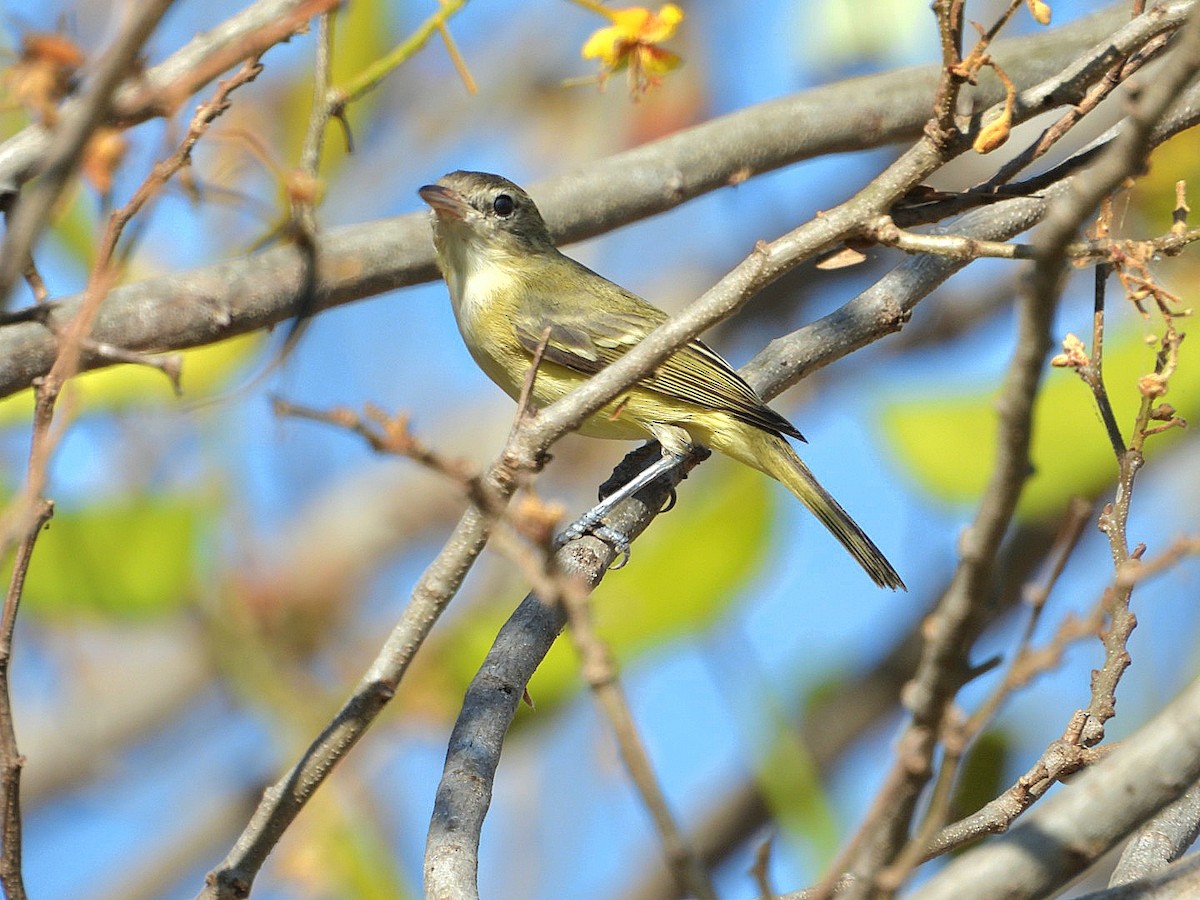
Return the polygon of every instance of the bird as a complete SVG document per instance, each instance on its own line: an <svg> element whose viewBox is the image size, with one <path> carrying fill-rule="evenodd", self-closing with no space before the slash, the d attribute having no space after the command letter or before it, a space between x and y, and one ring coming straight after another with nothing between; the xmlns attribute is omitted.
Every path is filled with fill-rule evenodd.
<svg viewBox="0 0 1200 900"><path fill-rule="evenodd" d="M489 378L514 399L520 397L536 354L542 353L529 395L539 408L551 404L624 355L669 318L665 312L557 250L538 207L527 192L501 175L459 170L420 188L418 194L431 208L435 259L446 283L458 328L471 356ZM582 423L578 433L598 438L660 441L663 457L653 474L637 483L634 490L683 459L698 444L724 454L779 481L812 512L880 588L908 589L880 549L815 477L786 439L805 439L789 420L771 408L725 359L700 340L691 340ZM599 518L595 510L584 519L594 524Z"/></svg>

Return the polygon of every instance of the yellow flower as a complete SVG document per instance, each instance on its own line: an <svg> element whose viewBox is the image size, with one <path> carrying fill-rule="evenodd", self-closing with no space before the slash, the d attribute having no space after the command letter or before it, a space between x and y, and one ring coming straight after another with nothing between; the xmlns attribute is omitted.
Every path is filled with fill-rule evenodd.
<svg viewBox="0 0 1200 900"><path fill-rule="evenodd" d="M684 14L678 6L669 3L662 6L656 14L644 7L634 7L610 10L602 7L597 8L614 23L593 33L581 50L584 59L599 59L602 67L601 80L622 69L628 69L631 88L635 95L659 84L663 75L675 68L681 63L680 56L657 46L672 37Z"/></svg>

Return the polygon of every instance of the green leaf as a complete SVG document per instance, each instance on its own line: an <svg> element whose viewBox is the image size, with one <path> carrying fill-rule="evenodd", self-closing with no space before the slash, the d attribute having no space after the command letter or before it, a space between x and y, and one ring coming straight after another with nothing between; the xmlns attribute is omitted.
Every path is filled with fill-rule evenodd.
<svg viewBox="0 0 1200 900"><path fill-rule="evenodd" d="M994 468L997 433L996 391L990 387L954 396L932 394L892 401L884 408L882 423L897 460L923 489L941 500L965 504L979 499ZM1036 404L1031 453L1034 471L1023 492L1017 515L1034 520L1058 514L1072 496L1095 497L1108 488L1116 474L1116 461L1090 390L1072 370L1050 369ZM1106 340L1104 358L1105 383L1118 422L1127 442L1141 398L1136 387L1138 378L1154 369L1154 352L1141 331L1127 330ZM1188 344L1184 344L1180 366L1171 378L1169 399L1184 418L1194 418L1200 408L1200 361L1188 357ZM1178 428L1147 440L1147 457L1161 452L1184 436Z"/></svg>
<svg viewBox="0 0 1200 900"><path fill-rule="evenodd" d="M1008 764L1012 749L1012 743L1007 733L997 729L990 729L981 734L972 746L963 763L955 790L955 804L951 814L956 819L977 811L1003 792L1008 782Z"/></svg>
<svg viewBox="0 0 1200 900"><path fill-rule="evenodd" d="M826 792L814 759L785 718L777 714L775 718L775 739L756 762L756 778L774 818L792 834L813 845L813 850L820 860L831 861L838 848L839 831L833 805Z"/></svg>
<svg viewBox="0 0 1200 900"><path fill-rule="evenodd" d="M26 607L31 614L49 617L75 617L88 615L129 618L148 618L171 613L192 598L197 578L199 540L210 515L204 501L192 496L157 497L149 496L104 503L78 510L58 510L35 546L24 595Z"/></svg>
<svg viewBox="0 0 1200 900"><path fill-rule="evenodd" d="M591 598L596 627L623 666L679 637L704 631L729 610L768 556L773 492L782 489L758 472L718 457L699 469L680 490L678 508L660 518L634 545L632 562L625 568L608 574ZM573 693L580 687L577 654L567 639L558 641L530 683L530 692L539 707Z"/></svg>

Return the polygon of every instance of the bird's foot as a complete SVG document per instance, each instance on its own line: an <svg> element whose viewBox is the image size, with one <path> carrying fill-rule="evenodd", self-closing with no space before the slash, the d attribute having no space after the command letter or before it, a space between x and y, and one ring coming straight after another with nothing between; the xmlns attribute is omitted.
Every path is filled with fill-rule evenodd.
<svg viewBox="0 0 1200 900"><path fill-rule="evenodd" d="M627 536L618 530L600 522L593 510L578 519L560 533L555 540L555 546L560 547L583 536L590 534L613 548L616 552L615 561L608 568L619 569L628 563L631 553L631 542Z"/></svg>

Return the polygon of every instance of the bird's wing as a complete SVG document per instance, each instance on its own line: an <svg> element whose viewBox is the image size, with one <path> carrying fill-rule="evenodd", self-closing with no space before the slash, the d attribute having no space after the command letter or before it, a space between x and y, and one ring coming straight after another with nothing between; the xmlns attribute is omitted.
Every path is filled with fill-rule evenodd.
<svg viewBox="0 0 1200 900"><path fill-rule="evenodd" d="M584 302L563 303L560 297L524 304L526 310L553 310L549 315L517 312L512 323L518 340L532 356L544 342L543 359L585 375L593 375L622 356L668 319L665 313L617 286L611 285L636 302L636 313L606 308L602 297L587 297ZM769 432L788 435L804 441L799 431L781 415L772 410L720 355L699 340L692 340L662 362L641 383L646 389L692 404L722 410L740 420Z"/></svg>

